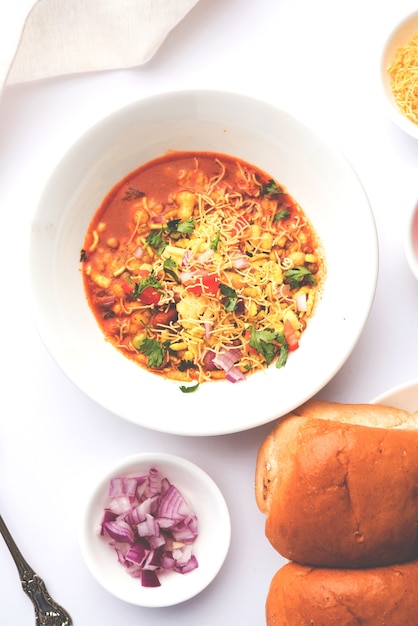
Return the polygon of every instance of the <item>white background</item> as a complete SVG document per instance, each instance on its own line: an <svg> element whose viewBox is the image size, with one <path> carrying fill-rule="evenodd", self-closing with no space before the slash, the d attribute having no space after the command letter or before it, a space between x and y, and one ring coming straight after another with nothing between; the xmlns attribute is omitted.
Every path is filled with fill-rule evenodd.
<svg viewBox="0 0 418 626"><path fill-rule="evenodd" d="M148 64L136 69L79 75L6 88L0 105L0 213L1 297L0 316L1 399L0 440L0 509L31 566L44 578L52 595L71 611L75 626L153 625L209 626L264 625L264 601L271 578L282 562L264 537L264 519L256 507L253 490L255 458L260 443L271 429L269 425L239 434L213 438L189 438L159 434L125 422L95 405L68 381L49 356L31 321L27 265L28 228L41 192L59 159L80 135L105 115L139 98L167 90L193 88L223 89L254 95L287 110L340 147L355 168L365 188L374 212L380 245L380 267L375 301L363 333L348 362L320 394L324 399L348 402L365 402L392 387L418 376L417 349L418 286L407 266L402 246L407 216L418 198L418 144L389 121L380 92L379 65L382 43L389 29L417 6L412 0L385 2L378 0L257 0L200 0ZM99 587L84 565L77 542L81 495L91 479L120 457L142 451L156 450L182 455L204 468L222 488L232 516L232 545L224 567L214 582L199 597L171 609L143 609L118 601ZM0 542L0 626L20 626L34 624L33 607L22 591L14 565L4 545ZM143 411L152 411L154 399L142 397ZM358 250L353 241L353 252L368 262L368 250Z"/></svg>

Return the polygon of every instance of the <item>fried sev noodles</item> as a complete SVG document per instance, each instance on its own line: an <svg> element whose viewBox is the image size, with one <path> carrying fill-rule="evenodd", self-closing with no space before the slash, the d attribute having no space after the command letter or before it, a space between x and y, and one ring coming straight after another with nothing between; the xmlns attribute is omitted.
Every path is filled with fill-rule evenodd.
<svg viewBox="0 0 418 626"><path fill-rule="evenodd" d="M418 33L404 46L399 47L396 52L395 56L388 68L388 73L391 79L391 90L397 104L401 112L414 123L418 124Z"/></svg>

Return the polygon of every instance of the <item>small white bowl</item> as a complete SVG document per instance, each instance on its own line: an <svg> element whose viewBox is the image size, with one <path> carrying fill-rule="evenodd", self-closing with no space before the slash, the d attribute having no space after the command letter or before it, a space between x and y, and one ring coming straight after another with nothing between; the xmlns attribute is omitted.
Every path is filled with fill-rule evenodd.
<svg viewBox="0 0 418 626"><path fill-rule="evenodd" d="M382 393L371 401L372 404L380 404L398 408L412 413L418 410L418 379L412 379L391 388Z"/></svg>
<svg viewBox="0 0 418 626"><path fill-rule="evenodd" d="M406 17L391 31L386 40L381 58L381 69L380 67L382 85L390 116L394 123L405 132L415 138L418 138L418 124L416 124L402 113L393 95L391 88L391 81L387 70L391 62L394 58L399 47L406 45L418 32L418 10Z"/></svg>
<svg viewBox="0 0 418 626"><path fill-rule="evenodd" d="M404 241L404 250L410 269L417 280L418 278L418 201L414 206L409 216L406 227L406 231Z"/></svg>
<svg viewBox="0 0 418 626"><path fill-rule="evenodd" d="M145 607L161 607L174 605L190 599L206 588L220 571L229 550L231 535L231 526L228 508L221 492L213 480L201 469L189 461L179 457L160 453L143 453L119 460L100 479L89 495L82 522L80 537L80 547L87 566L100 585L115 597L132 604ZM162 477L166 477L180 491L196 514L198 522L198 536L193 545L193 551L198 561L198 567L189 573L184 574L170 572L161 576L161 586L151 588L143 587L138 579L132 577L118 561L114 550L99 533L100 524L104 508L109 504L108 489L110 479L117 476L144 475L153 467L157 469Z"/></svg>

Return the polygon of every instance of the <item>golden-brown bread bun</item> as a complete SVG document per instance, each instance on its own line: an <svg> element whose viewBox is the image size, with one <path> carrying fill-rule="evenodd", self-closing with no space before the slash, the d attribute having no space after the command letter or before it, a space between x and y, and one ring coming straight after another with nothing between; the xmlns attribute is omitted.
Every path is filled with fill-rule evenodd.
<svg viewBox="0 0 418 626"><path fill-rule="evenodd" d="M317 401L312 401L279 421L260 447L256 464L255 493L258 506L266 516L265 533L273 547L287 559L303 564L328 567L351 568L382 566L418 558L418 429L417 416L401 410L375 405L347 405Z"/></svg>
<svg viewBox="0 0 418 626"><path fill-rule="evenodd" d="M418 622L418 560L413 562L371 569L357 570L315 568L289 563L282 567L273 577L266 600L266 626L360 626L416 626Z"/></svg>

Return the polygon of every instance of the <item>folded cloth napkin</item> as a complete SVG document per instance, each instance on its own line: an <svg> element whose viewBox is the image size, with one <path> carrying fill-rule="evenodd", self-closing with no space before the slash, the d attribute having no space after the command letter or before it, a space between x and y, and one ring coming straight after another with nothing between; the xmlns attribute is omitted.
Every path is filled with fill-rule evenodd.
<svg viewBox="0 0 418 626"><path fill-rule="evenodd" d="M139 66L150 60L170 32L199 0L37 0L19 0L15 2L1 2L0 13L0 94L5 85L72 73Z"/></svg>

